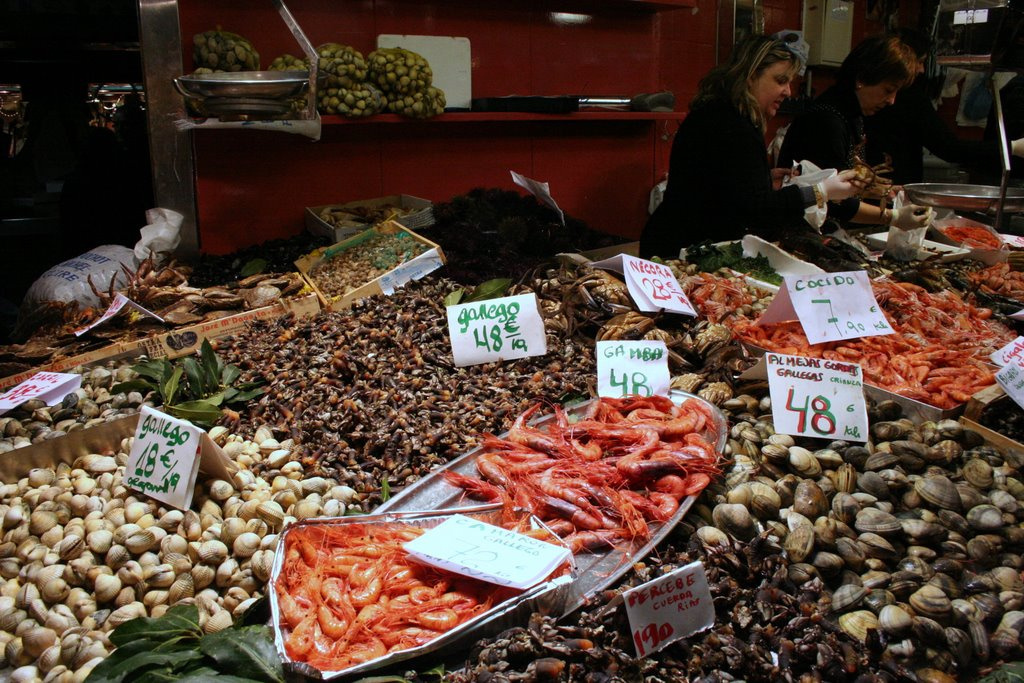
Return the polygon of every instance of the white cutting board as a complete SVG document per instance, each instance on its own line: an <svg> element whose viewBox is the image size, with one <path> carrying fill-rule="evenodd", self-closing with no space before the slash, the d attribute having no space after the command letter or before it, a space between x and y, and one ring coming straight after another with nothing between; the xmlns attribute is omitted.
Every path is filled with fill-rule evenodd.
<svg viewBox="0 0 1024 683"><path fill-rule="evenodd" d="M472 95L471 78L471 50L469 38L463 37L415 35L380 34L377 38L377 48L401 47L422 55L429 63L433 73L433 85L444 92L448 108L470 108Z"/></svg>

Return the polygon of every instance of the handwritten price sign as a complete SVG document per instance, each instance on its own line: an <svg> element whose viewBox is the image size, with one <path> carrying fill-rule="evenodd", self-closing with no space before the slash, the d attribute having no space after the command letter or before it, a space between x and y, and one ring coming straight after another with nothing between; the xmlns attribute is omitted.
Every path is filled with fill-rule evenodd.
<svg viewBox="0 0 1024 683"><path fill-rule="evenodd" d="M995 376L998 383L1011 398L1024 409L1024 368L1018 362L1014 361L1002 368Z"/></svg>
<svg viewBox="0 0 1024 683"><path fill-rule="evenodd" d="M670 378L667 360L667 349L664 341L596 341L597 357L598 395L603 397L618 398L633 395L646 396L657 395L668 396L670 389Z"/></svg>
<svg viewBox="0 0 1024 683"><path fill-rule="evenodd" d="M428 564L463 575L504 586L525 589L538 583L571 558L571 553L567 547L552 544L461 515L454 515L403 546L410 555Z"/></svg>
<svg viewBox="0 0 1024 683"><path fill-rule="evenodd" d="M766 359L773 417L776 431L784 434L867 442L867 418L860 365L823 359L768 353Z"/></svg>
<svg viewBox="0 0 1024 683"><path fill-rule="evenodd" d="M189 509L200 462L199 453L203 431L189 422L172 417L147 406L142 406L133 444L124 473L126 485L155 499L181 509Z"/></svg>
<svg viewBox="0 0 1024 683"><path fill-rule="evenodd" d="M1024 337L1018 336L1015 340L994 352L990 356L992 362L1002 367L1015 363L1024 363Z"/></svg>
<svg viewBox="0 0 1024 683"><path fill-rule="evenodd" d="M123 294L118 293L106 311L95 321L75 331L75 336L80 336L97 326L105 322L116 315L126 306L134 309L161 322L164 322L163 318L127 298Z"/></svg>
<svg viewBox="0 0 1024 683"><path fill-rule="evenodd" d="M43 401L49 406L54 405L70 393L77 390L81 386L82 376L75 374L44 372L39 372L8 391L0 395L0 415L31 399L38 399Z"/></svg>
<svg viewBox="0 0 1024 683"><path fill-rule="evenodd" d="M536 297L533 293L472 303L450 306L446 308L449 332L455 364L460 367L482 363L543 355L547 353L544 325L538 310Z"/></svg>
<svg viewBox="0 0 1024 683"><path fill-rule="evenodd" d="M678 640L711 627L715 620L715 612L702 562L694 562L665 575L629 590L624 593L626 609L638 657L643 658Z"/></svg>
<svg viewBox="0 0 1024 683"><path fill-rule="evenodd" d="M670 268L665 265L623 254L622 263L627 287L639 310L644 311L655 311L666 310L693 316L697 315L696 311L680 286Z"/></svg>
<svg viewBox="0 0 1024 683"><path fill-rule="evenodd" d="M758 323L782 322L798 318L810 344L863 337L886 335L894 332L879 307L866 273L862 271L848 272L784 278L784 284Z"/></svg>

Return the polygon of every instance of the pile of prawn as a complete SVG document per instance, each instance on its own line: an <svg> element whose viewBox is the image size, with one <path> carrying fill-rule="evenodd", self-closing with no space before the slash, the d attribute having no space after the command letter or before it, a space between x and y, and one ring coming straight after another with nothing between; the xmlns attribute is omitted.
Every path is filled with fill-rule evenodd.
<svg viewBox="0 0 1024 683"><path fill-rule="evenodd" d="M649 522L664 522L673 516L683 498L701 492L720 471L715 423L706 403L690 399L678 406L666 397L653 396L620 399L602 398L594 401L578 422L571 423L560 406L544 432L525 423L540 408L537 403L518 417L505 439L486 434L475 462L480 478L450 472L443 475L451 484L463 488L470 497L503 503L505 511L527 510L542 521L567 544L574 553L611 547L650 537Z"/></svg>
<svg viewBox="0 0 1024 683"><path fill-rule="evenodd" d="M982 227L971 225L954 225L945 227L939 229L945 236L964 247L991 250L997 250L1003 247L1002 240L996 235Z"/></svg>
<svg viewBox="0 0 1024 683"><path fill-rule="evenodd" d="M422 534L424 528L402 523L351 523L334 525L310 525L291 529L284 538L285 559L274 587L280 611L286 653L295 661L305 662L322 671L337 671L428 642L519 592L414 562L402 546Z"/></svg>
<svg viewBox="0 0 1024 683"><path fill-rule="evenodd" d="M709 273L698 273L686 277L681 286L702 315L711 322L721 322L735 315L737 311L753 305L757 300L744 277L725 278Z"/></svg>
<svg viewBox="0 0 1024 683"><path fill-rule="evenodd" d="M1000 263L968 274L969 280L982 292L989 294L997 294L1024 302L1024 272L1015 271L1006 263Z"/></svg>

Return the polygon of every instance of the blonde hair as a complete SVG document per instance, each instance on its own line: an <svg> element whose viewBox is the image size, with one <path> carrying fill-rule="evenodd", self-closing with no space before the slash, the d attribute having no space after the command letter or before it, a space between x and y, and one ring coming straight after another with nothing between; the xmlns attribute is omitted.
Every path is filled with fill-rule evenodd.
<svg viewBox="0 0 1024 683"><path fill-rule="evenodd" d="M744 39L734 47L728 61L715 67L700 81L697 92L690 105L692 111L713 101L725 101L731 104L764 134L767 127L767 122L750 90L750 82L757 79L768 67L780 62L789 62L792 76L799 67L799 59L783 42L767 36L753 35Z"/></svg>

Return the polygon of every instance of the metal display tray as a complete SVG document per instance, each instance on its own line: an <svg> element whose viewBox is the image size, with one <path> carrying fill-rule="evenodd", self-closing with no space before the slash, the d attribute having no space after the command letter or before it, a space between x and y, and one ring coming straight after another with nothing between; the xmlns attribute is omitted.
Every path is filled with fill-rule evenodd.
<svg viewBox="0 0 1024 683"><path fill-rule="evenodd" d="M322 671L304 662L293 661L286 653L281 625L281 614L275 586L284 564L285 552L275 552L268 589L275 646L287 673L322 680L333 680L386 667L445 648L455 649L472 644L476 639L525 623L533 612L556 614L561 612L564 599L573 580L572 573L536 585L478 615L422 645L390 653L382 657L336 671ZM500 518L500 504L488 504L452 510L408 513L397 512L348 517L318 518L300 521L288 526L281 534L278 544L279 551L284 548L288 535L298 529L313 525L339 525L352 524L375 525L398 523L429 528L439 525L454 514L461 514L490 523L497 524Z"/></svg>
<svg viewBox="0 0 1024 683"><path fill-rule="evenodd" d="M625 574L634 562L645 556L662 541L685 516L695 501L697 496L690 496L680 502L678 510L664 524L650 524L652 532L650 538L624 551L617 549L575 555L578 577L568 589L563 615L573 612ZM378 508L376 512L389 512L424 510L448 510L466 505L464 490L446 482L443 472L450 471L469 476L477 476L476 459L483 449L478 447L434 470L426 477L405 488ZM709 408L714 420L714 437L709 439L721 454L728 438L728 425L725 417L716 406L695 395L674 390L669 397L678 404L688 399L700 401ZM587 401L567 409L570 416L582 414L593 401ZM546 415L531 422L531 426L542 428L554 419L554 415Z"/></svg>
<svg viewBox="0 0 1024 683"><path fill-rule="evenodd" d="M1000 202L1000 190L999 186L961 184L927 183L913 183L903 187L909 200L916 204L961 210L996 213ZM1006 195L1003 205L1004 211L1015 212L1024 211L1024 188L1007 188Z"/></svg>
<svg viewBox="0 0 1024 683"><path fill-rule="evenodd" d="M186 75L175 78L174 82L181 95L193 98L218 97L257 99L289 99L302 95L307 90L309 83L309 71L293 70L291 71L256 71L222 72Z"/></svg>

